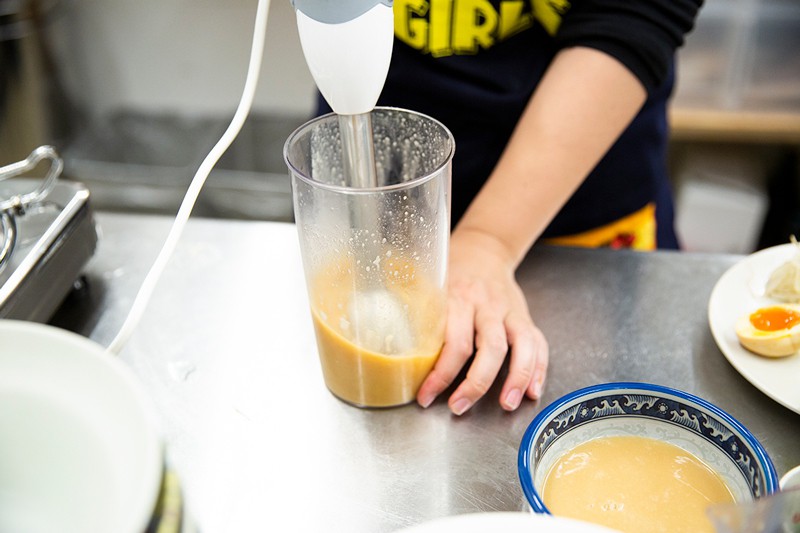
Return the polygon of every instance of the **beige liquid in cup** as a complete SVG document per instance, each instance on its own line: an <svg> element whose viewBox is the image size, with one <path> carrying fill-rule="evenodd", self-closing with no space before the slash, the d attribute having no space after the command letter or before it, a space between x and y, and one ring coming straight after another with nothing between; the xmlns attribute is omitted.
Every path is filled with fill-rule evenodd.
<svg viewBox="0 0 800 533"><path fill-rule="evenodd" d="M546 476L542 491L544 503L554 515L568 517L603 525L624 532L715 532L704 511L711 504L733 502L734 498L730 490L718 474L693 455L676 446L650 438L629 436L616 436L595 439L582 444L564 454L553 466Z"/></svg>
<svg viewBox="0 0 800 533"><path fill-rule="evenodd" d="M384 279L380 285L353 292L355 266L346 262L338 263L312 281L311 304L319 354L326 384L334 395L357 406L384 407L406 404L413 400L422 382L435 364L442 347L444 330L443 293L415 276L413 267L406 261L389 259L384 266Z"/></svg>

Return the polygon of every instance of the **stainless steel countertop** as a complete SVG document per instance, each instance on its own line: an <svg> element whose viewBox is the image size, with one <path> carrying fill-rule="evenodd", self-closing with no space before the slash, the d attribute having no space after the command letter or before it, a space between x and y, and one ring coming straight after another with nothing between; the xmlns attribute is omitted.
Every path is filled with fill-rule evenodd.
<svg viewBox="0 0 800 533"><path fill-rule="evenodd" d="M551 370L541 402L525 401L516 413L504 413L497 404L499 384L464 417L453 417L442 398L425 411L415 405L383 410L356 409L336 399L325 388L318 362L294 225L282 223L192 219L139 326L121 355L144 383L159 411L169 462L179 476L192 517L203 533L265 531L279 524L286 530L391 531L433 518L470 512L527 510L517 473L517 448L527 426L544 405L577 388L608 381L643 381L674 387L703 397L729 412L753 432L771 456L780 475L800 462L800 416L763 395L729 365L711 337L706 314L709 295L718 277L741 257L670 252L642 253L536 247L518 271L535 319L551 345ZM116 333L172 222L168 217L98 213L97 219L102 235L86 275L86 288L71 295L51 322L108 345Z"/></svg>

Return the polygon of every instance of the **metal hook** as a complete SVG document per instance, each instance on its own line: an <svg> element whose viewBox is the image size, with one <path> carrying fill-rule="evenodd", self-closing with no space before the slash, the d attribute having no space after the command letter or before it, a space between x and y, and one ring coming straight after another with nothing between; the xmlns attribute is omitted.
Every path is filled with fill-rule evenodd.
<svg viewBox="0 0 800 533"><path fill-rule="evenodd" d="M0 181L11 178L32 170L44 159L49 159L51 163L49 170L39 187L32 192L13 196L9 199L0 201L0 211L24 209L25 206L42 199L53 189L56 180L63 170L63 160L52 146L39 146L26 159L0 168Z"/></svg>
<svg viewBox="0 0 800 533"><path fill-rule="evenodd" d="M1 271L12 250L16 242L17 231L15 219L5 211L0 211L0 227L2 227L2 231L0 234L0 269Z"/></svg>

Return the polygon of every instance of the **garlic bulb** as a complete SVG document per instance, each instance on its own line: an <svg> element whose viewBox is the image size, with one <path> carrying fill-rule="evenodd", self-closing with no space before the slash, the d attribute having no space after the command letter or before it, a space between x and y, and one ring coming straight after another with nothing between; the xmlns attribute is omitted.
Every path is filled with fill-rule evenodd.
<svg viewBox="0 0 800 533"><path fill-rule="evenodd" d="M797 252L793 258L776 269L770 276L767 282L765 292L768 297L785 302L800 302L800 251ZM800 245L793 234L790 241L800 249Z"/></svg>

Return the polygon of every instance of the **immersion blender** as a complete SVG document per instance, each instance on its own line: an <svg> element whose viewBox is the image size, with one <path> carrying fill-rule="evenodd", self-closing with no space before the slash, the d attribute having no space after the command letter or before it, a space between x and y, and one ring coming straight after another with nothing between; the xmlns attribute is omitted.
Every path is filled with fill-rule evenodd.
<svg viewBox="0 0 800 533"><path fill-rule="evenodd" d="M391 58L394 34L392 0L291 0L296 10L298 31L305 59L320 92L338 117L342 148L343 177L347 186L355 189L379 187L382 183L376 170L371 115L385 82ZM413 346L413 338L404 306L387 288L375 268L358 282L360 288L347 304L351 321L360 325L354 328L353 339L358 346L385 352L386 339L394 339L392 352L404 352ZM351 221L353 227L370 227L380 218L373 205L365 203L352 208ZM383 255L379 239L361 235L359 252L369 263Z"/></svg>
<svg viewBox="0 0 800 533"><path fill-rule="evenodd" d="M296 10L298 31L306 62L320 92L339 118L340 132L342 138L344 178L349 185L356 187L374 187L379 185L375 165L370 114L375 106L386 79L392 52L393 38L393 21L392 0L291 0Z"/></svg>

